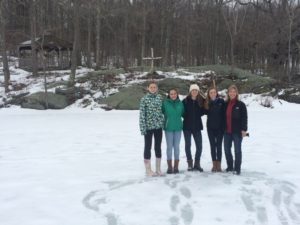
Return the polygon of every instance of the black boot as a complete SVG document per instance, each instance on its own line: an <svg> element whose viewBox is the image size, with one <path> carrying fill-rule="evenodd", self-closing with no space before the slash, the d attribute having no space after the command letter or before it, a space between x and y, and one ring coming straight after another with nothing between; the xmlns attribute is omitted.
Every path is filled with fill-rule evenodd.
<svg viewBox="0 0 300 225"><path fill-rule="evenodd" d="M188 165L188 169L186 170L190 171L193 171L193 160L189 160L187 161Z"/></svg>
<svg viewBox="0 0 300 225"><path fill-rule="evenodd" d="M240 175L241 171L241 163L240 163L236 161L235 162L234 173L238 175Z"/></svg>
<svg viewBox="0 0 300 225"><path fill-rule="evenodd" d="M226 170L226 172L233 172L233 168L229 167L227 167Z"/></svg>
<svg viewBox="0 0 300 225"><path fill-rule="evenodd" d="M203 170L200 165L200 160L196 160L198 161L195 161L194 168L194 170L198 170L199 172L203 172Z"/></svg>
<svg viewBox="0 0 300 225"><path fill-rule="evenodd" d="M233 168L233 162L228 160L227 161L227 165L226 172L233 172L234 171Z"/></svg>

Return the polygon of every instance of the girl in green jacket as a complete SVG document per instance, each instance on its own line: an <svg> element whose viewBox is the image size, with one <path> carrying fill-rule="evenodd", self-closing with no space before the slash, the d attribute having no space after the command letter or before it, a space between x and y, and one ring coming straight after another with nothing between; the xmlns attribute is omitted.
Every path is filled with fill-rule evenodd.
<svg viewBox="0 0 300 225"><path fill-rule="evenodd" d="M179 153L180 149L179 148L181 136L182 128L183 127L182 118L184 111L184 107L178 96L178 91L174 88L169 90L167 99L164 100L162 109L165 119L165 123L164 127L167 146L167 161L168 167L167 172L168 174L175 173L179 173L178 167L179 161ZM174 170L172 166L172 149L174 149L174 160L175 158Z"/></svg>

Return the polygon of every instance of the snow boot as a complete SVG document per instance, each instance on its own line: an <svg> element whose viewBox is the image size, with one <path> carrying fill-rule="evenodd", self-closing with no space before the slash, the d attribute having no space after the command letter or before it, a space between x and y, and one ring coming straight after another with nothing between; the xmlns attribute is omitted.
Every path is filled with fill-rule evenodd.
<svg viewBox="0 0 300 225"><path fill-rule="evenodd" d="M194 166L194 170L198 170L199 172L203 172L203 170L200 165L200 160L195 160Z"/></svg>
<svg viewBox="0 0 300 225"><path fill-rule="evenodd" d="M229 167L227 167L226 170L226 172L233 172L233 168Z"/></svg>
<svg viewBox="0 0 300 225"><path fill-rule="evenodd" d="M167 160L168 169L167 170L167 174L172 174L173 172L172 164L172 160Z"/></svg>
<svg viewBox="0 0 300 225"><path fill-rule="evenodd" d="M217 161L213 161L213 166L211 170L211 172L217 172Z"/></svg>
<svg viewBox="0 0 300 225"><path fill-rule="evenodd" d="M188 165L188 169L186 170L190 171L193 171L193 160L189 160L187 161Z"/></svg>
<svg viewBox="0 0 300 225"><path fill-rule="evenodd" d="M155 174L158 176L162 176L161 167L161 158L156 158L156 170Z"/></svg>
<svg viewBox="0 0 300 225"><path fill-rule="evenodd" d="M174 174L179 173L179 169L178 168L179 164L179 160L175 160L174 167Z"/></svg>
<svg viewBox="0 0 300 225"><path fill-rule="evenodd" d="M226 172L233 172L233 161L228 161L227 159L227 165Z"/></svg>
<svg viewBox="0 0 300 225"><path fill-rule="evenodd" d="M154 176L154 173L151 169L151 160L149 160L145 159L144 161L146 173L146 176L150 177Z"/></svg>
<svg viewBox="0 0 300 225"><path fill-rule="evenodd" d="M221 165L221 161L217 161L216 160L217 164L216 172L222 172Z"/></svg>

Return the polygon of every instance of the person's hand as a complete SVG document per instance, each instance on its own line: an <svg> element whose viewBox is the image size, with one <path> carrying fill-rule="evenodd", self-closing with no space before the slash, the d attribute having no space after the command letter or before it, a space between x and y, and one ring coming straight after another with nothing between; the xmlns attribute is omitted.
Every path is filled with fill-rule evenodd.
<svg viewBox="0 0 300 225"><path fill-rule="evenodd" d="M247 132L242 130L241 133L242 137L246 137L247 136Z"/></svg>

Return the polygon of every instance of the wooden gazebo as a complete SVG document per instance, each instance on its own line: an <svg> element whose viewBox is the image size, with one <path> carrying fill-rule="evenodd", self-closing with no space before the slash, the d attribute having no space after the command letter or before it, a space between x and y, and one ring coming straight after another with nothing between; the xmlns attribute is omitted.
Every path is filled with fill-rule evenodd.
<svg viewBox="0 0 300 225"><path fill-rule="evenodd" d="M37 56L37 67L39 70L43 69L42 52L44 52L45 60L45 65L47 70L66 69L70 68L71 64L71 59L72 43L62 40L58 38L53 35L45 35L42 37L37 37L35 42L36 46ZM19 68L31 71L32 69L32 56L31 51L32 53L31 39L23 42L18 45L19 63Z"/></svg>

